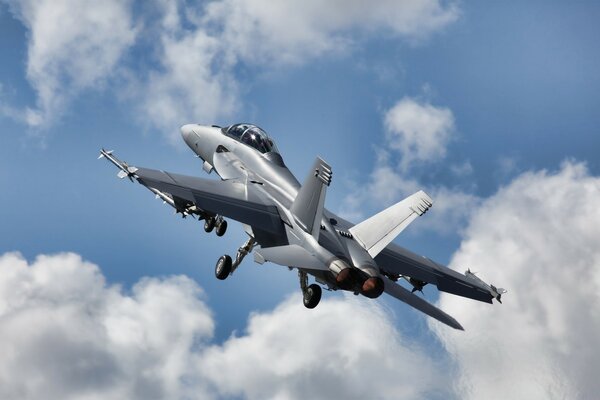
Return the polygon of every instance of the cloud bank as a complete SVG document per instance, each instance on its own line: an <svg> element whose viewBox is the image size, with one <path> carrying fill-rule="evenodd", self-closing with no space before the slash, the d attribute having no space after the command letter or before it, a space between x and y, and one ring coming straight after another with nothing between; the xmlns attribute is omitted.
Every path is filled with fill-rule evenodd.
<svg viewBox="0 0 600 400"><path fill-rule="evenodd" d="M71 253L38 256L31 264L16 252L0 256L0 341L3 355L0 359L0 399L202 399L240 397L251 399L303 399L307 396L317 399L334 397L354 399L371 398L387 399L404 398L421 398L444 391L445 380L437 377L441 365L397 332L389 315L374 303L350 299L324 300L317 310L307 310L302 306L300 296L292 296L271 312L251 314L246 331L220 344L211 343L215 322L199 286L187 277L143 278L129 291L106 283L98 267Z"/></svg>
<svg viewBox="0 0 600 400"><path fill-rule="evenodd" d="M432 325L460 369L458 397L468 399L496 399L517 398L540 399L589 399L597 397L600 389L597 373L600 367L600 249L600 177L591 176L583 164L566 161L557 172L540 171L524 173L482 204L471 220L460 248L453 258L451 267L462 272L468 267L480 271L483 278L508 289L503 305L492 307L445 294L441 295L440 306L459 320L467 330L463 336L452 335Z"/></svg>

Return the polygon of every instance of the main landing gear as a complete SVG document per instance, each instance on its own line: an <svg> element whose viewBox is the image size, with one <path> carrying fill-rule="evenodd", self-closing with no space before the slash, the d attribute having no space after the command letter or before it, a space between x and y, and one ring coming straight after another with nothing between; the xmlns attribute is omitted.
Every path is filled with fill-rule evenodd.
<svg viewBox="0 0 600 400"><path fill-rule="evenodd" d="M223 219L223 217L219 215L214 216L205 216L204 230L208 233L215 229L216 235L220 237L224 235L227 229L227 221Z"/></svg>
<svg viewBox="0 0 600 400"><path fill-rule="evenodd" d="M224 255L220 257L216 264L215 269L215 275L219 280L223 280L233 273L241 263L245 256L251 252L255 244L255 241L253 237L250 237L238 250L234 262L229 255ZM223 221L225 224L227 222Z"/></svg>
<svg viewBox="0 0 600 400"><path fill-rule="evenodd" d="M322 293L322 289L319 285L315 284L308 285L308 278L307 273L299 269L298 272L300 283L301 288L303 295L303 303L306 308L312 309L316 307L320 301Z"/></svg>

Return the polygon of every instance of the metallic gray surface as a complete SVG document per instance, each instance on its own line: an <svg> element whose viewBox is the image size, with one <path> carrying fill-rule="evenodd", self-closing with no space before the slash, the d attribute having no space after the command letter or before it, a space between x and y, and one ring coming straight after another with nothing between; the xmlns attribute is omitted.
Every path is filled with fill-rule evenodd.
<svg viewBox="0 0 600 400"><path fill-rule="evenodd" d="M384 247L388 240L379 247L382 251L373 258L364 242L373 241L364 239L359 242L352 234L353 224L324 209L325 192L331 181L332 174L331 167L318 157L302 186L285 165L281 156L274 152L260 153L269 150L271 146L254 148L235 139L234 129L226 132L224 128L188 124L181 127L182 136L187 145L204 161L203 168L208 173L215 171L222 180L204 179L150 169L133 167L119 160L109 152L102 150L101 155L119 168L119 177L137 181L148 188L183 215L194 215L205 219L228 217L244 224L244 228L250 237L249 241L238 250L237 263L256 246L254 260L260 263L269 261L285 266L294 267L314 276L318 282L334 290L343 289L374 298L385 292L436 319L456 329L464 328L453 318L395 282L402 278L414 286L413 292L428 283L438 286L439 290L490 303L493 297L499 299L504 290L487 284L472 274L460 274L392 243ZM379 236L378 222L382 215L386 218L407 218L399 203L375 218L363 222L360 231L362 235L372 231Z"/></svg>

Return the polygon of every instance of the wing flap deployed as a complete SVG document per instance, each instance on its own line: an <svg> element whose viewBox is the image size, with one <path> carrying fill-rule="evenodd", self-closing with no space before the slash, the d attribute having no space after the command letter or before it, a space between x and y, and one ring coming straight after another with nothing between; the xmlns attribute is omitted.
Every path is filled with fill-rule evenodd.
<svg viewBox="0 0 600 400"><path fill-rule="evenodd" d="M352 227L349 231L368 252L372 257L376 256L389 244L413 221L419 216L424 214L432 205L432 199L423 191L419 191L401 201L366 220Z"/></svg>
<svg viewBox="0 0 600 400"><path fill-rule="evenodd" d="M395 283L386 277L384 280L385 284L385 292L389 295L407 304L424 313L449 326L455 329L464 330L464 329L456 319L446 313L405 288Z"/></svg>

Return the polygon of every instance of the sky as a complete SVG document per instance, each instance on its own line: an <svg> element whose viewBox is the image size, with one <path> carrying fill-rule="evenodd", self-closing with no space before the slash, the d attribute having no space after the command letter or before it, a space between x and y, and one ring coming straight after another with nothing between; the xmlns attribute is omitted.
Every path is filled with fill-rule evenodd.
<svg viewBox="0 0 600 400"><path fill-rule="evenodd" d="M456 398L591 399L600 391L595 373L600 367L600 165L600 48L600 5L595 2L528 1L482 2L424 0L404 1L314 1L216 0L212 2L107 0L0 0L0 331L0 399L147 399ZM386 296L373 300L327 291L315 311L303 308L296 273L272 264L258 265L249 257L226 282L214 279L214 263L223 254L233 254L245 239L241 226L231 220L225 237L204 234L201 223L177 216L141 186L117 178L115 168L96 157L103 146L133 165L203 176L201 164L179 137L179 126L190 122L225 125L244 121L258 124L274 138L288 167L301 180L318 154L332 166L335 175L326 200L327 208L357 223L422 188L434 198L434 207L398 237L395 242L463 273L468 267L486 281L508 289L501 305L480 303L425 287L424 296L457 319L466 331L455 331Z"/></svg>

